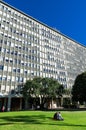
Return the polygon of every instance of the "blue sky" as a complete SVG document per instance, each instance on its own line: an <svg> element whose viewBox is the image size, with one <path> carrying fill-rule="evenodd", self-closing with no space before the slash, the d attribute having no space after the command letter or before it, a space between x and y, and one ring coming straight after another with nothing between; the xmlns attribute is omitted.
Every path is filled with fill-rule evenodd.
<svg viewBox="0 0 86 130"><path fill-rule="evenodd" d="M86 0L4 0L4 1L13 6L19 9L27 14L44 23L53 28L55 28L61 32L62 33L73 39L78 42L86 46Z"/></svg>

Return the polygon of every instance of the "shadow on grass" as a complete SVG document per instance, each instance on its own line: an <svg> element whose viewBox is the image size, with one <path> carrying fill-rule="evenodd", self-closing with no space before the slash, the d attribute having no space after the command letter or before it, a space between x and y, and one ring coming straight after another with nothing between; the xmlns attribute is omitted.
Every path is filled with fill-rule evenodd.
<svg viewBox="0 0 86 130"><path fill-rule="evenodd" d="M56 124L49 123L51 124L49 125L55 125L62 126L66 126L79 127L86 127L86 125L78 124L65 123L65 121L63 119L62 121L54 120L54 119L49 117L50 121L51 119L53 123L54 121L58 123Z"/></svg>
<svg viewBox="0 0 86 130"><path fill-rule="evenodd" d="M19 123L26 124L38 124L42 125L40 124L49 125L64 126L79 127L86 127L86 125L76 124L65 123L65 121L56 121L49 117L47 117L43 115L31 115L33 116L29 115L31 116L27 115L29 116L9 116L1 117L0 119L4 120L4 123L0 122L0 125L11 125Z"/></svg>
<svg viewBox="0 0 86 130"><path fill-rule="evenodd" d="M43 119L44 121L46 117L43 115L38 115L34 116L9 116L1 117L0 119L4 120L4 122L8 122L9 123L4 123L0 122L0 125L4 125L7 124L5 125L9 124L7 125L14 123L12 124L18 123L22 123L35 124L43 124Z"/></svg>
<svg viewBox="0 0 86 130"><path fill-rule="evenodd" d="M8 123L10 122L7 123L3 122L5 123L0 123L0 125L9 125L7 126L12 125L15 123Z"/></svg>
<svg viewBox="0 0 86 130"><path fill-rule="evenodd" d="M62 123L64 124L57 124L60 126L65 126L78 127L86 127L86 125L82 125L74 124Z"/></svg>

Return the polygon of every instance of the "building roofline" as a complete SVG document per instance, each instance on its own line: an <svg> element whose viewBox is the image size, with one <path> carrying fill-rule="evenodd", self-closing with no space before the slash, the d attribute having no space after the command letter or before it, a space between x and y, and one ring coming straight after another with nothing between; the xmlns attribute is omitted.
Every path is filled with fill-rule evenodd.
<svg viewBox="0 0 86 130"><path fill-rule="evenodd" d="M70 40L71 40L76 43L86 48L86 46L80 43L73 39L62 33L56 29L53 28L42 22L38 20L27 14L20 10L15 7L14 7L11 5L7 3L2 0L0 0L0 2L6 5L7 6L8 6L13 9L19 12L20 13L21 13L27 17L28 17L37 22L43 25L44 26L45 26L53 31L56 31L54 32L58 33L63 36L69 39Z"/></svg>

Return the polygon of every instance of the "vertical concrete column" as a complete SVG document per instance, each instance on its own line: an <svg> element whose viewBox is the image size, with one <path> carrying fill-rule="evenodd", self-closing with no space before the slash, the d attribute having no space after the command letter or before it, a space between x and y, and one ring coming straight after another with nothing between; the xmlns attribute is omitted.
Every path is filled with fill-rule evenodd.
<svg viewBox="0 0 86 130"><path fill-rule="evenodd" d="M7 110L8 111L10 111L11 107L11 96L9 96L8 99Z"/></svg>
<svg viewBox="0 0 86 130"><path fill-rule="evenodd" d="M7 100L5 96L4 100L4 104L3 105L5 108L6 111L6 104Z"/></svg>
<svg viewBox="0 0 86 130"><path fill-rule="evenodd" d="M20 110L22 110L22 98L20 98Z"/></svg>
<svg viewBox="0 0 86 130"><path fill-rule="evenodd" d="M61 108L63 105L63 97L61 97Z"/></svg>

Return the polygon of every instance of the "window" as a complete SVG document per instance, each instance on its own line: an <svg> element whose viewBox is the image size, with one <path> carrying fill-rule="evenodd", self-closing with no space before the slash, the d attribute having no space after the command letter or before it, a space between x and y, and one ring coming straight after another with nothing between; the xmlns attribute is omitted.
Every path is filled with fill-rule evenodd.
<svg viewBox="0 0 86 130"><path fill-rule="evenodd" d="M9 62L8 58L4 59L7 61L5 62Z"/></svg>
<svg viewBox="0 0 86 130"><path fill-rule="evenodd" d="M6 52L9 54L10 53L10 49L6 49Z"/></svg>
<svg viewBox="0 0 86 130"><path fill-rule="evenodd" d="M11 43L11 47L14 47L14 43Z"/></svg>
<svg viewBox="0 0 86 130"><path fill-rule="evenodd" d="M12 77L12 81L14 82L15 81L15 77L13 75Z"/></svg>
<svg viewBox="0 0 86 130"><path fill-rule="evenodd" d="M7 41L4 41L4 44L7 45Z"/></svg>
<svg viewBox="0 0 86 130"><path fill-rule="evenodd" d="M0 65L0 70L3 70L4 66L2 65Z"/></svg>
<svg viewBox="0 0 86 130"><path fill-rule="evenodd" d="M0 52L2 48L0 46Z"/></svg>
<svg viewBox="0 0 86 130"><path fill-rule="evenodd" d="M13 68L13 72L16 72L16 68Z"/></svg>
<svg viewBox="0 0 86 130"><path fill-rule="evenodd" d="M6 51L6 49L4 48L2 48L2 52L5 53Z"/></svg>
<svg viewBox="0 0 86 130"><path fill-rule="evenodd" d="M27 74L27 70L25 70L24 73Z"/></svg>
<svg viewBox="0 0 86 130"><path fill-rule="evenodd" d="M3 43L3 40L0 40L0 43Z"/></svg>
<svg viewBox="0 0 86 130"><path fill-rule="evenodd" d="M17 55L17 53L19 52L15 51L15 55Z"/></svg>
<svg viewBox="0 0 86 130"><path fill-rule="evenodd" d="M17 59L15 59L15 64L17 64Z"/></svg>
<svg viewBox="0 0 86 130"><path fill-rule="evenodd" d="M6 81L8 79L6 78L8 77L4 76L3 75L2 80Z"/></svg>
<svg viewBox="0 0 86 130"><path fill-rule="evenodd" d="M18 67L17 72L20 73L20 69Z"/></svg>
<svg viewBox="0 0 86 130"><path fill-rule="evenodd" d="M7 71L7 66L4 66L4 70Z"/></svg>
<svg viewBox="0 0 86 130"><path fill-rule="evenodd" d="M17 64L21 64L21 60L16 61L19 63Z"/></svg>
<svg viewBox="0 0 86 130"><path fill-rule="evenodd" d="M16 81L19 82L19 77L16 77Z"/></svg>
<svg viewBox="0 0 86 130"><path fill-rule="evenodd" d="M2 81L2 76L0 74L0 81Z"/></svg>
<svg viewBox="0 0 86 130"><path fill-rule="evenodd" d="M11 44L12 43L8 41L7 44L7 46L10 46Z"/></svg>
<svg viewBox="0 0 86 130"><path fill-rule="evenodd" d="M23 78L21 76L20 78L20 82L23 82Z"/></svg>
<svg viewBox="0 0 86 130"><path fill-rule="evenodd" d="M8 67L8 72L11 72L12 70L12 68L10 67Z"/></svg>
<svg viewBox="0 0 86 130"><path fill-rule="evenodd" d="M10 63L13 63L13 61L10 57Z"/></svg>

